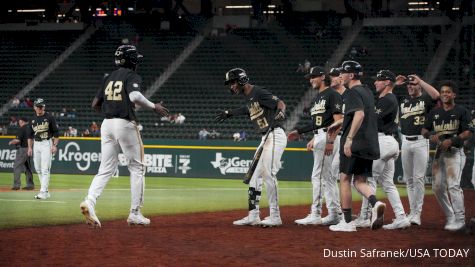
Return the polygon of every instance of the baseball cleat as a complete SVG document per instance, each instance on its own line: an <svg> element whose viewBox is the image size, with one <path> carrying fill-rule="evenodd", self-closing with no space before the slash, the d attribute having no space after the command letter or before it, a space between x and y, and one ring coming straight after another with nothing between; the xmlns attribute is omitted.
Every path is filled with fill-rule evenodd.
<svg viewBox="0 0 475 267"><path fill-rule="evenodd" d="M386 206L387 205L380 201L377 201L375 205L372 209L371 224L371 229L374 230L381 228L383 225L384 217L384 213Z"/></svg>
<svg viewBox="0 0 475 267"><path fill-rule="evenodd" d="M282 221L280 217L281 216L270 216L269 218L264 220L260 222L260 225L265 228L268 227L275 227L280 226L282 225Z"/></svg>
<svg viewBox="0 0 475 267"><path fill-rule="evenodd" d="M98 218L95 214L94 207L88 202L90 201L84 200L80 205L81 211L84 216L85 216L86 222L87 224L92 226L95 228L100 228L101 226L101 224Z"/></svg>
<svg viewBox="0 0 475 267"><path fill-rule="evenodd" d="M35 199L40 199L45 200L49 198L50 198L50 194L47 192L41 192L34 196Z"/></svg>
<svg viewBox="0 0 475 267"><path fill-rule="evenodd" d="M129 226L138 225L146 226L150 225L150 219L147 218L142 215L140 211L134 211L136 212L131 212L128 217L127 222Z"/></svg>
<svg viewBox="0 0 475 267"><path fill-rule="evenodd" d="M411 224L414 225L421 225L421 214L419 213L410 213L408 216L408 218Z"/></svg>
<svg viewBox="0 0 475 267"><path fill-rule="evenodd" d="M353 232L357 231L354 221L347 223L343 218L339 223L335 225L332 225L328 228L332 231L343 232Z"/></svg>
<svg viewBox="0 0 475 267"><path fill-rule="evenodd" d="M447 222L445 226L444 225L444 230L452 231L456 231L463 230L465 227L465 221L463 220L458 220L453 217L451 217L447 219Z"/></svg>
<svg viewBox="0 0 475 267"><path fill-rule="evenodd" d="M250 226L259 225L261 221L258 213L253 213L249 212L249 215L239 220L234 221L233 224L233 225L240 226Z"/></svg>
<svg viewBox="0 0 475 267"><path fill-rule="evenodd" d="M370 228L371 226L371 220L368 218L366 219L360 216L354 220L355 227L360 228Z"/></svg>
<svg viewBox="0 0 475 267"><path fill-rule="evenodd" d="M396 219L395 218L391 224L387 224L382 226L382 228L387 230L400 229L405 229L410 227L411 225L410 221L409 221L405 215L401 216L398 216Z"/></svg>
<svg viewBox="0 0 475 267"><path fill-rule="evenodd" d="M328 226L331 225L335 225L339 223L341 218L340 217L338 214L332 213L334 214L330 214L321 219L321 223L324 225Z"/></svg>
<svg viewBox="0 0 475 267"><path fill-rule="evenodd" d="M310 214L305 217L306 218L295 220L294 222L299 225L318 225L322 224L322 220L320 215L312 214Z"/></svg>

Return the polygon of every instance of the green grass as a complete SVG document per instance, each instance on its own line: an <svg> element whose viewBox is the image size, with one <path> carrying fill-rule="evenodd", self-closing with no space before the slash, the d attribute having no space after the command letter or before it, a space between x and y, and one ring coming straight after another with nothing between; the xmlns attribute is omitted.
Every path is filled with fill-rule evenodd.
<svg viewBox="0 0 475 267"><path fill-rule="evenodd" d="M247 209L247 187L240 180L183 178L167 178L147 177L143 213L147 216L169 214ZM50 183L51 198L47 200L34 200L34 196L38 191L14 191L0 192L0 229L48 225L82 223L84 219L79 209L79 205L86 195L93 176L89 175L71 175L53 174ZM130 193L129 178L122 176L110 180L104 192L98 200L96 208L96 213L102 221L127 218L130 205ZM279 181L279 202L280 206L301 205L309 205L311 200L311 182ZM12 173L0 173L0 188L10 189L12 184ZM267 200L264 192L261 202L261 207L267 207ZM405 188L399 187L400 196L406 196ZM378 189L378 198L385 198L383 191ZM40 184L35 174L35 181L36 189L39 190ZM359 194L354 194L353 199L360 199ZM24 184L24 177L21 178Z"/></svg>

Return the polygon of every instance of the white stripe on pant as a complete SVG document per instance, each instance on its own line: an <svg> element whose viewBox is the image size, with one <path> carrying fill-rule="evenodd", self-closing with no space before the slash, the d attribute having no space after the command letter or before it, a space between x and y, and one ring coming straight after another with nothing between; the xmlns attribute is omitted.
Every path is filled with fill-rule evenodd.
<svg viewBox="0 0 475 267"><path fill-rule="evenodd" d="M48 192L49 185L50 179L50 172L52 157L51 149L52 147L52 141L50 138L49 140L39 141L34 141L33 152L33 158L36 172L38 174L41 187L40 192Z"/></svg>
<svg viewBox="0 0 475 267"><path fill-rule="evenodd" d="M113 119L105 119L102 124L101 131L101 163L97 174L92 181L88 194L88 199L95 205L97 199L102 193L109 180L116 171L118 166L118 156L121 149L128 162L128 169L130 173L131 193L131 210L139 209L143 204L144 187L145 185L143 157L143 145L139 134L136 127L135 123L124 119L115 118Z"/></svg>
<svg viewBox="0 0 475 267"><path fill-rule="evenodd" d="M261 193L263 182L265 183L269 206L271 216L280 216L280 212L278 202L278 184L276 175L281 167L281 158L287 143L287 138L283 129L281 128L277 128L269 134L267 141L264 145L263 151L254 173L249 183L249 187L253 187ZM259 205L256 205L256 211L259 212ZM261 143L263 142L263 136Z"/></svg>
<svg viewBox="0 0 475 267"><path fill-rule="evenodd" d="M402 137L401 159L403 170L403 179L406 180L408 198L410 206L410 214L421 214L423 205L425 190L425 180L429 156L429 141L421 136L415 136L419 139L412 141L406 140L406 136Z"/></svg>

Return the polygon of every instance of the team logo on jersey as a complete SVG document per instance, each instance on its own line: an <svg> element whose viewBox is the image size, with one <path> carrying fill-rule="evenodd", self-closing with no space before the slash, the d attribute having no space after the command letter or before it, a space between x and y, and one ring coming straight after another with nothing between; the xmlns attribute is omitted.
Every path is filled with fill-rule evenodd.
<svg viewBox="0 0 475 267"><path fill-rule="evenodd" d="M251 120L254 120L259 117L263 115L264 111L260 106L259 102L252 102L248 108L249 109L250 117Z"/></svg>
<svg viewBox="0 0 475 267"><path fill-rule="evenodd" d="M402 116L400 117L403 119L405 119L411 116L423 114L425 113L425 102L423 101L421 101L419 102L413 106L411 103L411 105L407 107L403 104L401 104L401 108L400 108Z"/></svg>
<svg viewBox="0 0 475 267"><path fill-rule="evenodd" d="M440 135L449 134L455 134L457 133L459 128L460 122L459 120L450 120L449 122L445 123L445 121L443 121L439 124L436 124L434 121L434 129L437 134L442 134Z"/></svg>
<svg viewBox="0 0 475 267"><path fill-rule="evenodd" d="M134 83L131 85L135 88L138 88L140 86L136 83Z"/></svg>
<svg viewBox="0 0 475 267"><path fill-rule="evenodd" d="M383 109L379 109L375 107L375 113L377 114L381 114L382 110Z"/></svg>
<svg viewBox="0 0 475 267"><path fill-rule="evenodd" d="M236 173L245 174L249 168L249 167L252 162L252 160L242 160L238 157L234 157L230 158L223 157L222 153L218 152L216 155L215 161L210 162L215 169L219 167L221 174L225 175L229 173Z"/></svg>
<svg viewBox="0 0 475 267"><path fill-rule="evenodd" d="M341 106L340 104L335 104L335 109L340 110Z"/></svg>
<svg viewBox="0 0 475 267"><path fill-rule="evenodd" d="M433 117L436 119L440 118L439 117L439 114L437 114Z"/></svg>
<svg viewBox="0 0 475 267"><path fill-rule="evenodd" d="M326 105L326 100L324 99L320 99L317 104L316 102L310 111L311 115L322 114L320 113L325 113L326 109L325 107Z"/></svg>

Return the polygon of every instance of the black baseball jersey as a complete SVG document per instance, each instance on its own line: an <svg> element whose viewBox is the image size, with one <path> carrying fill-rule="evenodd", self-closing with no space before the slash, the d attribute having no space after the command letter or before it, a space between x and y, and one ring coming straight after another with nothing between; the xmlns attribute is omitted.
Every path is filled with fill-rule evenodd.
<svg viewBox="0 0 475 267"><path fill-rule="evenodd" d="M389 93L384 96L377 99L376 103L375 112L378 118L378 124L377 122L378 131L383 133L392 135L397 132L398 124L398 104L396 96L391 93Z"/></svg>
<svg viewBox="0 0 475 267"><path fill-rule="evenodd" d="M135 105L130 101L129 96L130 92L135 91L139 91L140 93L142 80L140 76L133 70L126 68L119 68L105 78L102 88L97 92L96 96L99 100L99 103L102 104L102 112L105 118L121 118L129 120L137 120L134 109Z"/></svg>
<svg viewBox="0 0 475 267"><path fill-rule="evenodd" d="M435 106L436 103L428 94L424 93L421 96L414 98L410 96L405 96L401 98L399 106L400 106L400 125L402 134L407 135L420 135L425 121L425 117L430 110Z"/></svg>
<svg viewBox="0 0 475 267"><path fill-rule="evenodd" d="M30 135L31 129L30 131L29 127L31 125L27 124L22 127L19 128L15 137L17 139L21 142L15 146L18 148L19 147L28 147L28 139Z"/></svg>
<svg viewBox="0 0 475 267"><path fill-rule="evenodd" d="M258 132L264 134L268 129L271 125L274 128L278 127L282 127L282 121L274 121L277 111L277 104L280 100L279 98L271 93L263 87L258 86L254 86L249 95L245 95L247 103L246 106L235 111L237 115L244 113L248 115L255 126Z"/></svg>
<svg viewBox="0 0 475 267"><path fill-rule="evenodd" d="M348 90L345 91L343 102L345 106L345 110L342 131L343 132L341 140L340 150L340 154L343 154L345 143L356 111L363 110L365 115L362 124L353 139L351 150L352 150L352 157L356 157L373 160L378 159L380 155L378 139L377 123L377 119L375 111L374 98L373 93L364 85L357 85Z"/></svg>
<svg viewBox="0 0 475 267"><path fill-rule="evenodd" d="M35 115L31 120L29 124L30 129L29 130L29 139L33 139L36 141L40 141L47 140L53 137L58 138L59 136L59 132L57 124L54 117L47 112L43 116L39 116Z"/></svg>
<svg viewBox="0 0 475 267"><path fill-rule="evenodd" d="M437 107L433 109L427 114L425 123L424 128L430 131L434 131L437 135L438 134L441 141L445 139L453 137L467 130L474 131L470 126L471 118L469 111L464 107L456 104L452 109L446 111L441 107Z"/></svg>
<svg viewBox="0 0 475 267"><path fill-rule="evenodd" d="M313 107L309 110L312 118L312 124L297 129L298 133L303 133L311 131L316 129L325 128L329 126L334 122L333 115L342 113L342 98L340 94L331 88L327 88L322 92L317 94L313 102Z"/></svg>

